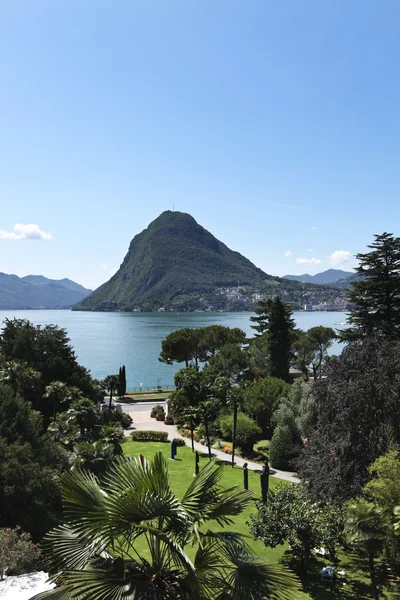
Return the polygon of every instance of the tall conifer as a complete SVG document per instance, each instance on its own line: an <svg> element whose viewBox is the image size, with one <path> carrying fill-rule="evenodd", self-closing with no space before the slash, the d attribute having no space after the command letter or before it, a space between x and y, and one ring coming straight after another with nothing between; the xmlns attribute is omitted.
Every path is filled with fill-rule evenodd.
<svg viewBox="0 0 400 600"><path fill-rule="evenodd" d="M278 297L262 301L255 309L256 316L251 317L251 321L256 324L251 326L258 332L255 336L264 338L268 359L270 375L288 381L290 380L289 371L292 352L292 344L294 333L294 323L291 308Z"/></svg>
<svg viewBox="0 0 400 600"><path fill-rule="evenodd" d="M356 257L359 261L359 265L356 271L360 274L360 278L353 282L353 286L349 294L350 300L353 306L348 321L353 326L342 334L345 339L352 339L373 334L383 335L388 338L395 339L400 339L400 238L386 232L380 235L375 235L375 241L368 247L372 250L364 254L357 254Z"/></svg>

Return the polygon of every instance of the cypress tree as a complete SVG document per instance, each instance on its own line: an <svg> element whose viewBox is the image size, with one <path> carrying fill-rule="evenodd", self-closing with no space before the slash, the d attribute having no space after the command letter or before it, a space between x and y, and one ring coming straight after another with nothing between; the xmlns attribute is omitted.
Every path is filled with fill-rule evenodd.
<svg viewBox="0 0 400 600"><path fill-rule="evenodd" d="M372 250L364 254L359 253L355 256L359 261L359 265L356 270L361 277L353 282L353 286L349 296L352 307L348 321L352 326L349 330L342 332L343 339L354 339L374 334L381 335L391 339L400 339L400 238L386 232L380 235L375 235L375 241L367 247Z"/></svg>
<svg viewBox="0 0 400 600"><path fill-rule="evenodd" d="M126 370L125 365L123 365L122 370L122 396L125 396L127 390L126 375Z"/></svg>
<svg viewBox="0 0 400 600"><path fill-rule="evenodd" d="M118 376L118 381L117 392L119 397L121 398L123 394L123 378L122 369L120 366Z"/></svg>

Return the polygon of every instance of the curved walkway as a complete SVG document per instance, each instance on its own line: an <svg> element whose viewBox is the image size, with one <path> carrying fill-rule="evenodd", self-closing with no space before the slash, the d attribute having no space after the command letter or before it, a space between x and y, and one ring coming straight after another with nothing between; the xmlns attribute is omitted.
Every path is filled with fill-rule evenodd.
<svg viewBox="0 0 400 600"><path fill-rule="evenodd" d="M169 440L176 438L182 438L185 442L186 446L191 447L191 439L180 435L175 425L165 425L163 421L157 421L150 417L150 410L143 410L143 405L141 405L141 411L130 410L124 407L124 410L130 414L133 420L132 426L125 431L125 435L129 436L132 431L139 430L148 430L167 431ZM270 475L279 479L296 483L301 482L295 473L277 470L270 467ZM235 457L235 465L242 467L246 461L249 469L261 473L262 465L245 459L241 457ZM220 450L212 449L212 456L230 464L230 456ZM194 445L196 450L208 455L208 447L195 441Z"/></svg>

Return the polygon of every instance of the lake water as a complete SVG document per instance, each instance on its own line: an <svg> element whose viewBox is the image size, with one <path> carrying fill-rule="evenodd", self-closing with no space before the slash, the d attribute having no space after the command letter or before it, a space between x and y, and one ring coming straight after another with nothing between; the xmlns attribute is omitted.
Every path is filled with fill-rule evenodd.
<svg viewBox="0 0 400 600"><path fill-rule="evenodd" d="M158 357L161 350L161 341L172 331L185 327L200 327L216 324L232 327L238 327L245 331L249 336L253 336L250 319L251 313L161 313L73 312L69 310L28 310L24 311L0 311L0 322L7 318L25 318L36 324L54 324L66 329L79 361L84 366L89 369L94 377L101 379L108 374L118 372L119 366L126 365L128 389L139 388L140 384L153 389L159 379L164 387L173 385L174 374L182 365L169 366L159 362ZM322 325L340 329L345 326L346 314L339 312L294 312L296 327L306 330L317 325ZM337 354L341 352L342 344L334 343L329 354Z"/></svg>

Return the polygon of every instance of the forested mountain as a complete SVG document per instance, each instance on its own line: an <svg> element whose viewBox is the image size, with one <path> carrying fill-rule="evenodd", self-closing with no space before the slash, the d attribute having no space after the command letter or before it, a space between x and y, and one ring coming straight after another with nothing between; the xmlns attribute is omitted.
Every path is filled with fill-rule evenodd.
<svg viewBox="0 0 400 600"><path fill-rule="evenodd" d="M9 275L4 273L0 273L0 309L22 309L45 308L58 308L69 307L79 302L88 295L91 291L76 283L68 279L56 280L49 279L42 276L37 276L31 275L21 278L15 275Z"/></svg>
<svg viewBox="0 0 400 600"><path fill-rule="evenodd" d="M21 278L24 280L37 285L55 287L60 287L81 294L83 298L88 295L92 291L77 283L67 278L56 280L47 278L41 275L28 275Z"/></svg>
<svg viewBox="0 0 400 600"><path fill-rule="evenodd" d="M290 301L298 301L303 291L313 287L268 275L239 253L231 250L195 221L193 217L186 213L165 211L143 231L135 236L117 273L89 296L76 308L80 310L157 310L161 308L176 310L214 309L236 310L245 308L255 301L254 295L271 293L284 296Z"/></svg>
<svg viewBox="0 0 400 600"><path fill-rule="evenodd" d="M312 283L320 285L328 285L333 284L341 280L346 280L350 277L356 274L353 272L349 272L337 269L328 269L326 271L312 275L307 274L299 275L286 275L282 278L294 281L298 281L306 283Z"/></svg>

